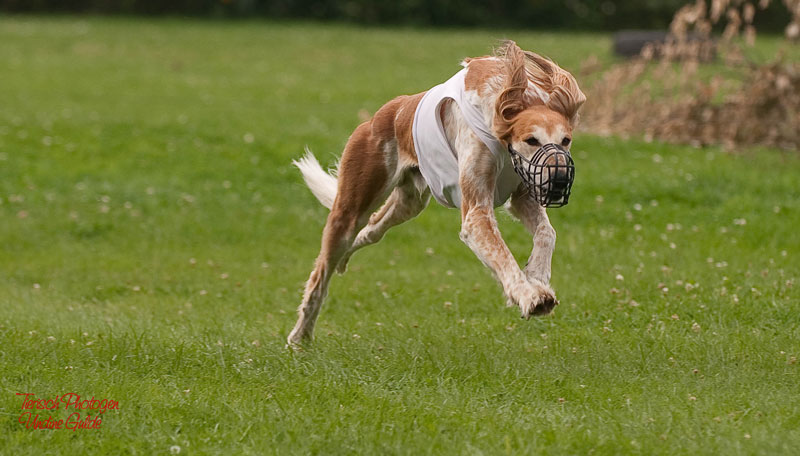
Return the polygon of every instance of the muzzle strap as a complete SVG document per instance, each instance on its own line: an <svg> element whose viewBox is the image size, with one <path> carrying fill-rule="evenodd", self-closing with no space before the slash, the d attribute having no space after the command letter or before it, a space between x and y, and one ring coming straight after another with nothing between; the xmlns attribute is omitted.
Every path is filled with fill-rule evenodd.
<svg viewBox="0 0 800 456"><path fill-rule="evenodd" d="M508 149L515 170L527 187L531 196L543 207L562 207L568 203L569 198L575 174L574 162L569 152L560 145L549 143L542 146L534 154L530 161L514 150L509 142Z"/></svg>

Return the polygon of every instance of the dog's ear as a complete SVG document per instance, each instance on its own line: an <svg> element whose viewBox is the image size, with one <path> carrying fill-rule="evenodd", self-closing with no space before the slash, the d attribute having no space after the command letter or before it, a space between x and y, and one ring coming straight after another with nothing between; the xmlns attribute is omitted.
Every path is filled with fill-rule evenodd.
<svg viewBox="0 0 800 456"><path fill-rule="evenodd" d="M524 51L527 61L526 67L533 91L543 104L549 108L564 115L573 127L577 121L579 109L587 99L579 87L574 77L569 73L550 60L532 52Z"/></svg>
<svg viewBox="0 0 800 456"><path fill-rule="evenodd" d="M496 55L503 57L506 64L505 87L497 97L495 102L494 131L497 138L507 142L510 138L512 122L517 115L526 108L525 93L528 87L528 80L525 63L525 53L511 40L504 42L501 48L497 50Z"/></svg>

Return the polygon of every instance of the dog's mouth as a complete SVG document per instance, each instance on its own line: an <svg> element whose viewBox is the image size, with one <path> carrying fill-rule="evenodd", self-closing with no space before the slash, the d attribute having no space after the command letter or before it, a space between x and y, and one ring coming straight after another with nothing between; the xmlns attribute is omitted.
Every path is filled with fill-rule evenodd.
<svg viewBox="0 0 800 456"><path fill-rule="evenodd" d="M530 194L541 206L551 208L562 207L568 203L571 190L575 175L575 169L574 162L568 150L557 144L549 143L539 148L534 154L530 160L521 155L509 143L508 148L514 168L528 189Z"/></svg>

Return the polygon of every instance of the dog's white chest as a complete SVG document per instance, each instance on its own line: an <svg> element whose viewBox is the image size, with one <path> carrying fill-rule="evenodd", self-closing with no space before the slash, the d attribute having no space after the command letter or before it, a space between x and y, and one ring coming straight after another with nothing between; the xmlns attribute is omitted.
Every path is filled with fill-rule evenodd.
<svg viewBox="0 0 800 456"><path fill-rule="evenodd" d="M421 173L425 179L435 199L441 204L447 207L461 207L461 194L459 183L458 151L452 149L446 137L439 112L442 102L448 99L454 100L469 127L491 152L501 167L496 176L494 202L495 207L503 205L520 183L505 149L486 124L480 109L465 98L465 76L468 69L462 69L447 81L429 90L423 97L416 109L412 130L415 147Z"/></svg>

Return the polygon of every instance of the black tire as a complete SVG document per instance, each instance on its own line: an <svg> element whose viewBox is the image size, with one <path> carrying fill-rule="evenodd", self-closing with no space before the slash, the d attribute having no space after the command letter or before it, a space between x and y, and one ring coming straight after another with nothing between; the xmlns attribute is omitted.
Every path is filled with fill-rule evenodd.
<svg viewBox="0 0 800 456"><path fill-rule="evenodd" d="M630 58L638 56L643 48L649 44L661 45L667 41L672 39L667 31L649 30L624 30L614 34L613 39L614 53L617 55ZM706 48L707 52L701 55L700 59L705 62L713 61L716 57L716 43L710 38L693 33L687 34L687 40L694 43L701 42L708 45ZM656 55L658 55L658 49L656 49Z"/></svg>
<svg viewBox="0 0 800 456"><path fill-rule="evenodd" d="M630 30L624 30L614 34L613 39L613 49L615 54L624 57L633 57L638 56L646 44L653 43L664 43L668 35L666 31Z"/></svg>

